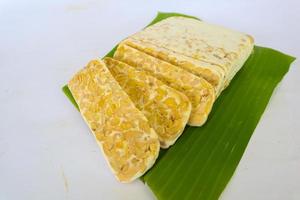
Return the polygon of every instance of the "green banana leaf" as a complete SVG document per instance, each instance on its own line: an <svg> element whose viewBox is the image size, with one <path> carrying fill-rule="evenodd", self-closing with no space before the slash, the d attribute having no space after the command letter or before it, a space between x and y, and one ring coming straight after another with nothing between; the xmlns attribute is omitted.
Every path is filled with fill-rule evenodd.
<svg viewBox="0 0 300 200"><path fill-rule="evenodd" d="M158 200L180 200L185 199L190 200L205 199L218 199L220 195L228 183L240 161L250 139L269 101L274 89L288 71L291 64L295 58L269 48L255 46L254 51L245 64L232 81L230 85L219 97L215 104L207 122L203 127L191 127L187 126L183 134L173 146L167 150L162 151L159 158L152 169L144 175L143 180L149 187L156 196ZM195 18L195 17L174 13L158 13L157 17L148 25L150 25L172 16L182 16ZM78 110L78 107L68 87L64 85L63 90L66 95L76 107ZM116 47L106 55L112 57Z"/></svg>

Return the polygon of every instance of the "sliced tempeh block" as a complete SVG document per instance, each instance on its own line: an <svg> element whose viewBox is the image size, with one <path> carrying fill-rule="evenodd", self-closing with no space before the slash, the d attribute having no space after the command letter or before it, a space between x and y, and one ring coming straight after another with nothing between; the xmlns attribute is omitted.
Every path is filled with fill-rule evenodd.
<svg viewBox="0 0 300 200"><path fill-rule="evenodd" d="M183 69L206 80L211 84L212 84L214 88L217 95L219 95L221 91L225 81L225 73L223 69L216 65L211 63L203 62L205 61L196 60L190 57L181 54L158 46L144 41L140 41L130 38L128 38L122 42L122 43L134 48L154 57L158 58Z"/></svg>
<svg viewBox="0 0 300 200"><path fill-rule="evenodd" d="M163 148L167 148L175 142L182 133L190 116L191 110L191 104L188 98L180 92L164 84L160 81L146 72L137 69L117 60L110 58L105 58L104 61L111 73L131 99L135 105L147 118L151 127L155 130L158 135L160 142L160 146Z"/></svg>
<svg viewBox="0 0 300 200"><path fill-rule="evenodd" d="M187 71L166 62L144 53L129 46L120 44L117 49L113 57L128 64L137 68L142 69L146 71L169 86L183 93L188 97L192 104L192 110L191 115L189 119L188 124L194 126L200 126L204 124L207 119L207 117L211 110L213 103L215 99L215 94L214 89L210 83L203 79Z"/></svg>
<svg viewBox="0 0 300 200"><path fill-rule="evenodd" d="M211 24L195 19L183 17L171 17L161 21L129 37L125 42L129 45L144 51L149 54L165 60L173 64L181 67L197 75L199 75L207 80L216 87L217 94L219 94L223 88L227 86L236 73L242 66L253 50L254 42L253 38L248 35L219 26Z"/></svg>
<svg viewBox="0 0 300 200"><path fill-rule="evenodd" d="M141 176L154 164L159 152L159 142L158 137L154 130L150 127L146 118L135 106L126 93L125 93L106 67L103 61L99 60L95 60L88 63L87 67L77 73L70 81L68 85L79 107L83 117L92 131L110 166L117 179L122 182L129 182Z"/></svg>

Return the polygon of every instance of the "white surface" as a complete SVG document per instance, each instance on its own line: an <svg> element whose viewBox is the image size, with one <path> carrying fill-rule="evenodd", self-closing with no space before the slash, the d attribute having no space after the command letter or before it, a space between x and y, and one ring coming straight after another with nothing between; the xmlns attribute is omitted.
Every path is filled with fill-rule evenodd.
<svg viewBox="0 0 300 200"><path fill-rule="evenodd" d="M299 1L273 1L184 1L73 1L63 0L47 1L24 1L0 0L0 168L0 200L31 200L90 199L116 200L123 199L150 200L154 198L150 191L139 181L132 184L120 184L112 176L94 140L79 114L61 92L61 88L73 74L91 59L103 55L115 45L118 41L142 28L154 17L157 11L175 11L198 16L204 20L246 32L254 36L257 44L272 47L300 58L300 6ZM240 164L234 176L222 196L223 200L267 200L280 199L296 200L300 199L300 79L299 62L296 62L275 92L266 111L255 132Z"/></svg>

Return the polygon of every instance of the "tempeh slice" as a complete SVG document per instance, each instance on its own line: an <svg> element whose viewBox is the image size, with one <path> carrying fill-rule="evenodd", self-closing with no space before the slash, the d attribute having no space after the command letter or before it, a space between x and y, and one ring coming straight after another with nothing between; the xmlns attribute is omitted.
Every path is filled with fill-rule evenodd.
<svg viewBox="0 0 300 200"><path fill-rule="evenodd" d="M194 59L190 57L183 55L171 50L163 48L145 41L139 41L132 38L128 38L122 42L122 43L141 51L147 54L167 62L183 69L187 71L208 81L214 88L217 95L221 93L225 80L225 72L221 67L214 64Z"/></svg>
<svg viewBox="0 0 300 200"><path fill-rule="evenodd" d="M200 126L204 124L210 112L215 99L215 94L214 89L211 84L202 78L199 77L180 68L149 55L142 52L126 45L120 44L117 49L114 55L115 59L122 61L132 66L146 71L169 86L183 93L188 97L192 104L192 110L191 115L189 119L188 124L192 126Z"/></svg>
<svg viewBox="0 0 300 200"><path fill-rule="evenodd" d="M93 60L82 70L77 73L70 81L68 85L80 109L82 115L95 137L97 142L103 151L104 155L117 179L122 182L129 182L141 176L154 164L159 152L159 142L158 137L154 130L150 127L146 118L136 107L114 78L106 67L103 61L99 60Z"/></svg>
<svg viewBox="0 0 300 200"><path fill-rule="evenodd" d="M137 69L117 60L110 58L105 58L104 61L111 73L131 99L137 108L142 111L148 120L150 125L157 133L160 141L160 146L163 148L167 148L175 142L182 133L190 116L191 110L191 104L188 98L180 92L164 84L160 81L146 72Z"/></svg>

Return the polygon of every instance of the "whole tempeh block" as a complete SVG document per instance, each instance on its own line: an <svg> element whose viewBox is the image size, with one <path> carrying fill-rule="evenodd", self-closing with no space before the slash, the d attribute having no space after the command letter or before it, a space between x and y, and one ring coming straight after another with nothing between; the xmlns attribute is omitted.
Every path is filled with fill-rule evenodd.
<svg viewBox="0 0 300 200"><path fill-rule="evenodd" d="M242 66L252 52L254 44L254 40L251 36L219 26L211 24L195 19L183 17L171 17L161 21L131 36L126 40L124 42L129 45L161 59L165 60L173 64L183 68L195 74L204 78L215 86L217 95L227 86L236 73Z"/></svg>
<svg viewBox="0 0 300 200"><path fill-rule="evenodd" d="M155 130L158 135L160 142L160 146L163 148L167 148L175 142L182 133L190 116L191 110L191 104L189 100L185 95L174 89L164 84L154 77L143 71L137 69L117 60L110 58L104 58L104 61L108 69L136 106L147 118L151 127Z"/></svg>
<svg viewBox="0 0 300 200"><path fill-rule="evenodd" d="M110 167L118 180L122 182L129 182L143 175L154 163L158 155L160 147L158 137L154 130L150 127L146 118L135 106L126 93L125 93L106 67L103 61L99 60L95 60L89 63L87 67L77 73L70 81L68 85L80 109L81 114L92 131L107 160Z"/></svg>
<svg viewBox="0 0 300 200"><path fill-rule="evenodd" d="M120 43L114 55L115 59L122 61L136 68L147 71L152 75L163 82L167 85L183 93L188 97L192 104L192 110L191 115L189 119L188 124L194 126L200 126L204 124L211 110L213 103L215 99L215 95L214 88L205 80L187 71L161 60L128 46Z"/></svg>

